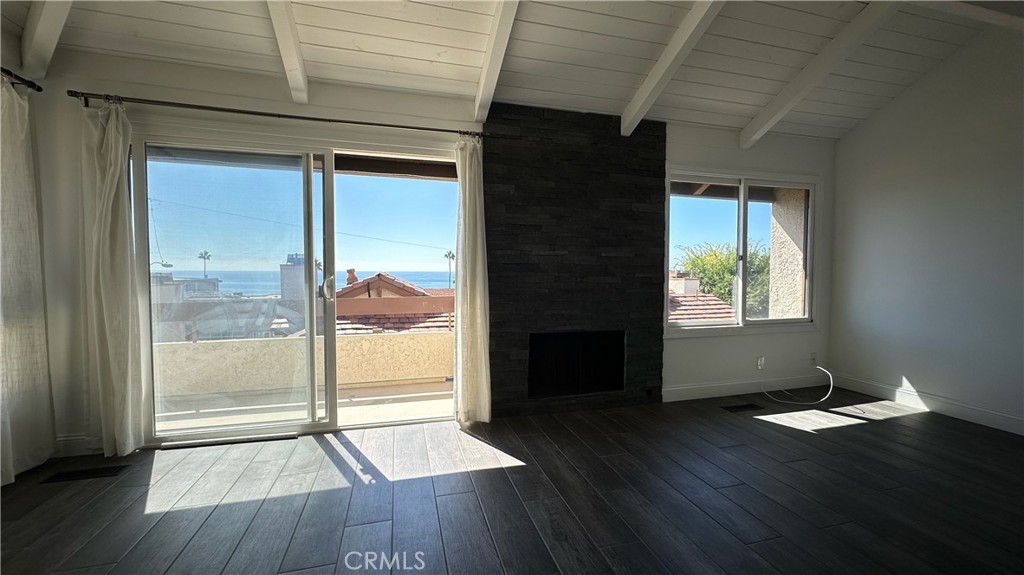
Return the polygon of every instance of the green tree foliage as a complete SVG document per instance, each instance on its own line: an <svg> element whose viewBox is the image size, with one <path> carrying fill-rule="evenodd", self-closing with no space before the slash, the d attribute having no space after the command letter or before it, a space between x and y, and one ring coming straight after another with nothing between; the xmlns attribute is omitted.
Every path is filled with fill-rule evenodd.
<svg viewBox="0 0 1024 575"><path fill-rule="evenodd" d="M734 281L737 273L737 259L735 247L724 244L703 243L695 246L675 246L684 254L675 260L676 267L685 271L692 277L700 280L700 292L707 294L711 294L732 306Z"/></svg>
<svg viewBox="0 0 1024 575"><path fill-rule="evenodd" d="M702 293L713 295L730 305L734 305L734 296L733 292L737 270L737 257L735 245L703 243L695 246L675 246L683 254L674 261L676 269L682 269L700 281L700 289ZM747 317L762 318L768 316L769 286L769 266L770 258L768 249L759 242L750 246L748 264Z"/></svg>
<svg viewBox="0 0 1024 575"><path fill-rule="evenodd" d="M758 243L750 246L748 257L747 318L768 319L769 309L769 276L770 257L769 250L762 245Z"/></svg>

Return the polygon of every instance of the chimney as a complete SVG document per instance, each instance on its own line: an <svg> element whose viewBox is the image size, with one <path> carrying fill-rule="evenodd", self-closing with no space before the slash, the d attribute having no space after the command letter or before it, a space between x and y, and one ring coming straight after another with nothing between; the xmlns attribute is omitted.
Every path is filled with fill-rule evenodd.
<svg viewBox="0 0 1024 575"><path fill-rule="evenodd" d="M354 267L346 270L347 274L346 283L347 285L351 285L359 281L359 279L356 274Z"/></svg>
<svg viewBox="0 0 1024 575"><path fill-rule="evenodd" d="M698 278L693 278L684 272L682 273L673 273L669 280L669 290L677 295L692 296L698 295L699 291L700 283Z"/></svg>

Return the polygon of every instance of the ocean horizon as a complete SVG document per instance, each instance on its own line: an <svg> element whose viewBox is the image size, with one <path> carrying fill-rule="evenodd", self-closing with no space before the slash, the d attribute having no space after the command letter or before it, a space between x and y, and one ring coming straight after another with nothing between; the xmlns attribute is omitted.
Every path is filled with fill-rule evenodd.
<svg viewBox="0 0 1024 575"><path fill-rule="evenodd" d="M240 293L246 295L260 296L280 294L280 271L246 271L236 270L230 271L209 269L205 274L210 278L221 279L220 289L221 293ZM454 287L454 270L452 277L452 285L449 284L449 275L447 271L386 271L384 272L425 289L440 289ZM174 270L167 270L176 278L203 278L203 270ZM336 275L338 285L344 285L346 274L345 270L339 270ZM362 280L379 272L357 272L358 277ZM322 279L322 273L318 273L318 281Z"/></svg>

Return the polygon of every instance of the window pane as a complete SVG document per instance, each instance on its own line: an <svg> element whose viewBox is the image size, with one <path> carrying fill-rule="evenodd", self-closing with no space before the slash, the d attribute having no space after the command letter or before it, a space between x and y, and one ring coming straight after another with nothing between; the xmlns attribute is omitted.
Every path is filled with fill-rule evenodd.
<svg viewBox="0 0 1024 575"><path fill-rule="evenodd" d="M808 189L783 187L749 186L748 191L747 218L747 252L746 319L790 319L806 317L806 282L808 234L807 230L810 193Z"/></svg>
<svg viewBox="0 0 1024 575"><path fill-rule="evenodd" d="M693 325L716 324L735 324L737 320L736 307L737 263L736 247L739 188L738 183L715 183L696 181L678 181L671 184L669 235L670 257L668 318L669 322Z"/></svg>
<svg viewBox="0 0 1024 575"><path fill-rule="evenodd" d="M157 434L307 421L309 417L308 351L306 338L308 293L305 276L303 171L301 156L147 146L148 217L149 229L155 428Z"/></svg>

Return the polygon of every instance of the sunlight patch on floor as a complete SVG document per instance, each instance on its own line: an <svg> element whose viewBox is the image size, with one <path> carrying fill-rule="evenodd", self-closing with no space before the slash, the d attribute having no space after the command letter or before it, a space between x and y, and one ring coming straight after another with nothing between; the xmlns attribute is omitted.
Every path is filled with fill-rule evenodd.
<svg viewBox="0 0 1024 575"><path fill-rule="evenodd" d="M419 470L411 469L407 466L393 465L386 461L375 461L375 457L351 445L340 442L332 435L327 436L330 447L338 453L331 455L331 461L336 465L342 461L352 469L353 483L361 483L369 485L384 481L393 483L403 481L470 471L495 470L525 465L525 463L482 440L469 431L462 430L457 422L449 421L426 424L435 430L443 429L451 441L445 443L444 450L448 450L444 461L432 462L429 467Z"/></svg>
<svg viewBox="0 0 1024 575"><path fill-rule="evenodd" d="M755 416L757 419L803 431L814 433L819 430L865 423L863 420L814 409L795 412Z"/></svg>
<svg viewBox="0 0 1024 575"><path fill-rule="evenodd" d="M831 412L851 415L859 418L879 421L917 413L928 412L926 408L900 404L890 401L881 400L877 401L832 408L830 410Z"/></svg>

